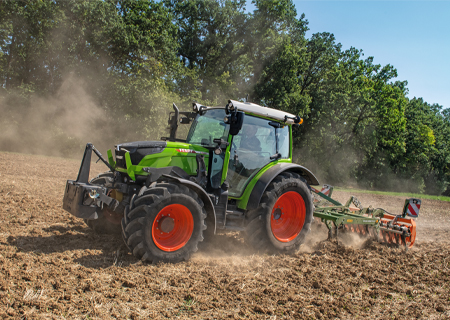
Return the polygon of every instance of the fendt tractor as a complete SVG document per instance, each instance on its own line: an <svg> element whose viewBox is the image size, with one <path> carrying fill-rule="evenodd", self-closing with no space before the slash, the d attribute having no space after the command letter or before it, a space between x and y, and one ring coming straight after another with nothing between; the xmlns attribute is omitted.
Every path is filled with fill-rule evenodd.
<svg viewBox="0 0 450 320"><path fill-rule="evenodd" d="M332 190L327 186L320 191L312 186L320 185L311 170L292 162L292 128L300 125L303 121L300 117L286 112L257 105L230 100L225 107L209 107L194 103L192 112L180 112L175 103L169 115L169 137L164 137L159 141L140 141L115 145L115 158L109 149L106 158L89 142L86 147L77 179L67 181L63 203L63 208L75 216L83 219L89 227L98 233L121 233L126 246L136 258L149 262L177 262L188 259L202 241L209 241L218 231L242 231L246 242L258 251L294 253L304 241L315 216L329 228L329 238L337 237L338 230L358 232L372 237L379 241L408 248L415 242L415 221L410 217L417 217L421 201L417 199L407 199L402 215L391 215L382 209L362 208L356 198L352 198L344 205L330 198ZM89 181L92 152L110 169ZM177 138L178 124L191 124L186 140Z"/></svg>

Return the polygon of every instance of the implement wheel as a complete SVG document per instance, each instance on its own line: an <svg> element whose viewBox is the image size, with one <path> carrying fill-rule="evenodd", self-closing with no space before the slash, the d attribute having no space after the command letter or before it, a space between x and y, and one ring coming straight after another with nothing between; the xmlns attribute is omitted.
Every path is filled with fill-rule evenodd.
<svg viewBox="0 0 450 320"><path fill-rule="evenodd" d="M203 241L203 232L206 228L205 224L206 214L203 203L197 194L185 186L175 183L159 183L154 187L150 188L134 199L126 210L122 222L122 232L125 243L135 257L144 261L156 263L160 261L174 263L189 259L190 255L198 250L198 243Z"/></svg>
<svg viewBox="0 0 450 320"><path fill-rule="evenodd" d="M98 219L84 219L84 221L95 233L102 234L114 234L119 235L121 231L121 227L120 223L121 221L122 215L112 211L106 206L102 209L97 209L100 210ZM113 172L105 172L92 179L89 183L92 184L104 186L112 185L113 181Z"/></svg>
<svg viewBox="0 0 450 320"><path fill-rule="evenodd" d="M305 236L309 232L313 216L313 205L311 193L305 181L298 174L294 173L284 172L275 178L270 184L263 195L261 202L258 208L247 213L248 222L245 233L246 241L253 247L258 250L267 250L271 252L295 252L305 240Z"/></svg>

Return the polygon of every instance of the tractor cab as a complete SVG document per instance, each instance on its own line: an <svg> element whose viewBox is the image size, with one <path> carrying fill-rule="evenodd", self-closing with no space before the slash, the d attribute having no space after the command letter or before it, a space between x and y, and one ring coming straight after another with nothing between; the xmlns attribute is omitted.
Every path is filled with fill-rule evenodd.
<svg viewBox="0 0 450 320"><path fill-rule="evenodd" d="M193 121L185 142L191 145L199 145L211 150L209 165L209 186L213 189L224 187L228 189L229 196L235 198L241 197L249 183L262 168L273 162L286 161L291 162L291 126L287 123L287 119L291 119L296 117L283 112L283 117L267 114L267 110L274 111L274 110L248 103L242 103L234 101L230 101L225 108L205 107L194 103L194 110L198 112ZM261 113L266 113L262 118Z"/></svg>

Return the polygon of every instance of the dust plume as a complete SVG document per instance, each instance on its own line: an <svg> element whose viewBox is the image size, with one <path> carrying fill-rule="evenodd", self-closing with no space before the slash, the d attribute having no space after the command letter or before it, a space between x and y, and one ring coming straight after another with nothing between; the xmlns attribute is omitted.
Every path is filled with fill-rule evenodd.
<svg viewBox="0 0 450 320"><path fill-rule="evenodd" d="M338 144L333 137L339 136L339 132L333 132L331 129L324 137L319 139L315 136L315 132L305 134L301 139L305 141L299 149L294 149L294 162L306 167L316 176L321 185L328 184L336 187L383 191L420 193L439 194L443 186L431 183L427 183L421 175L411 176L406 176L400 172L395 172L387 163L388 156L379 150L372 161L373 165L367 163L367 157L362 150L348 142L341 142Z"/></svg>
<svg viewBox="0 0 450 320"><path fill-rule="evenodd" d="M357 233L353 232L346 232L342 233L341 231L341 233L338 237L340 245L341 244L352 247L356 249L360 249L365 247L368 240L370 241L369 237L367 236L363 236Z"/></svg>
<svg viewBox="0 0 450 320"><path fill-rule="evenodd" d="M129 119L125 115L117 114L113 117L107 109L101 106L88 92L89 83L80 78L70 74L63 82L56 94L45 98L34 93L28 100L16 95L4 97L0 100L0 112L2 116L0 122L2 133L0 137L0 150L32 154L41 154L53 156L74 157L80 157L87 142L92 142L102 153L116 144L122 142L155 138L150 136L149 132L139 132L139 119Z"/></svg>

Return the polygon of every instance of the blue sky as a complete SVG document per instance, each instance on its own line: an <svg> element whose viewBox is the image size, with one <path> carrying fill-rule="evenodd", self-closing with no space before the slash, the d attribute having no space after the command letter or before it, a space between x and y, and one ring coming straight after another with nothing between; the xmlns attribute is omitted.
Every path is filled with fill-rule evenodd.
<svg viewBox="0 0 450 320"><path fill-rule="evenodd" d="M298 14L305 13L310 29L306 36L310 37L312 33L326 31L334 34L338 42L346 49L352 46L363 50L365 57L373 56L375 63L383 65L392 64L398 71L398 80L408 80L409 98L422 97L428 103L437 103L445 107L450 107L450 1L317 1L294 1Z"/></svg>
<svg viewBox="0 0 450 320"><path fill-rule="evenodd" d="M364 57L374 56L374 63L383 65L390 64L398 70L398 80L408 80L409 98L420 97L430 104L437 103L445 108L450 107L450 1L369 1L361 0L347 1L293 0L298 14L304 13L309 23L308 39L315 32L329 32L334 34L337 42L341 43L344 50L353 47L363 50Z"/></svg>

